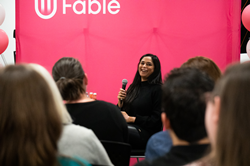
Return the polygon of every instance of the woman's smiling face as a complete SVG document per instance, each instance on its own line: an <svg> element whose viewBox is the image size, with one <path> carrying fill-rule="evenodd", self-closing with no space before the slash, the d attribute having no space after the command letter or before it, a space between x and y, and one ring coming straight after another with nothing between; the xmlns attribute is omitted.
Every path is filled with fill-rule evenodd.
<svg viewBox="0 0 250 166"><path fill-rule="evenodd" d="M148 77L154 72L154 65L151 57L149 56L147 56L143 58L140 62L138 68L139 73L141 77L141 81L147 81Z"/></svg>

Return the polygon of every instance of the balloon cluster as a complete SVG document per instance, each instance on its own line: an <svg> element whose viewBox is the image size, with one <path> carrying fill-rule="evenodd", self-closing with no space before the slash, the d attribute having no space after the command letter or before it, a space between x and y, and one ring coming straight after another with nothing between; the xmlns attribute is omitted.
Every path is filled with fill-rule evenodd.
<svg viewBox="0 0 250 166"><path fill-rule="evenodd" d="M250 5L249 5L245 7L242 13L242 22L245 28L249 31L250 31ZM246 51L249 58L250 58L250 40L249 40L246 46Z"/></svg>
<svg viewBox="0 0 250 166"><path fill-rule="evenodd" d="M0 54L2 54L6 49L8 45L9 41L7 34L1 29L0 30ZM5 10L1 4L0 5L0 24L1 26L5 18Z"/></svg>

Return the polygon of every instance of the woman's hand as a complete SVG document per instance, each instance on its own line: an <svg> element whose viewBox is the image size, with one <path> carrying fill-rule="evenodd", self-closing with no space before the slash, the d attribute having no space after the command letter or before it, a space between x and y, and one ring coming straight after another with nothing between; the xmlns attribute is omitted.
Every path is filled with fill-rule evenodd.
<svg viewBox="0 0 250 166"><path fill-rule="evenodd" d="M122 104L121 100L122 102L126 97L126 93L127 91L121 88L120 89L120 90L117 97L118 99L118 107L120 107L121 108L123 104Z"/></svg>
<svg viewBox="0 0 250 166"><path fill-rule="evenodd" d="M123 115L125 120L126 120L127 123L134 123L136 118L134 117L127 116L129 115L125 112L123 111L121 111L122 115Z"/></svg>

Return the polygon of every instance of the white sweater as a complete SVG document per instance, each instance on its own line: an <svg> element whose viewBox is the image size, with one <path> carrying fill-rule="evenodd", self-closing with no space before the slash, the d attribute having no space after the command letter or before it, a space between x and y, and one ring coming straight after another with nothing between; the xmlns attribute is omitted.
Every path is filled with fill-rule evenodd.
<svg viewBox="0 0 250 166"><path fill-rule="evenodd" d="M64 125L62 134L58 144L59 152L59 153L63 155L75 157L79 157L84 159L90 163L96 165L98 165L113 166L104 148L101 143L95 135L92 130L88 129L84 127L72 124L66 124L68 125Z"/></svg>

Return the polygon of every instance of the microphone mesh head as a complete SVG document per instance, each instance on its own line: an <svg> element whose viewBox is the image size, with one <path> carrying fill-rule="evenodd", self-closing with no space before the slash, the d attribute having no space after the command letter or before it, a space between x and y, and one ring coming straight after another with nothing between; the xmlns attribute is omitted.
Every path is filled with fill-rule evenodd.
<svg viewBox="0 0 250 166"><path fill-rule="evenodd" d="M123 79L122 82L123 85L126 85L128 83L127 79Z"/></svg>

